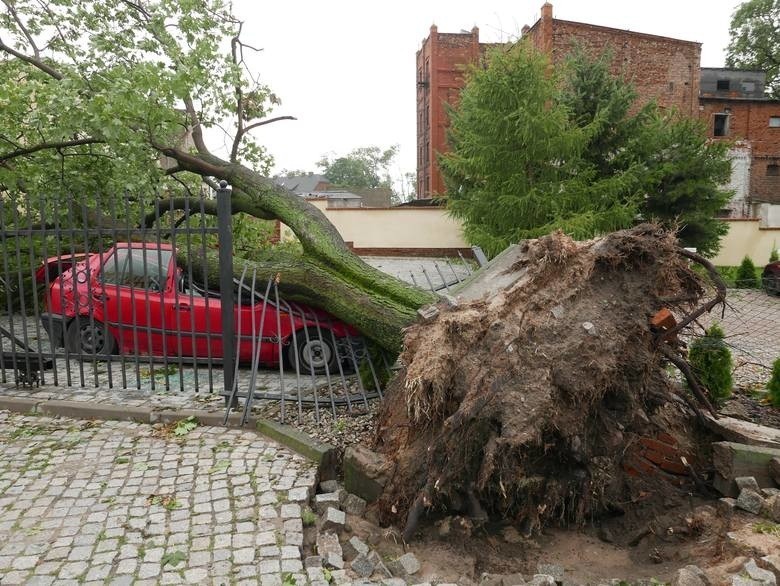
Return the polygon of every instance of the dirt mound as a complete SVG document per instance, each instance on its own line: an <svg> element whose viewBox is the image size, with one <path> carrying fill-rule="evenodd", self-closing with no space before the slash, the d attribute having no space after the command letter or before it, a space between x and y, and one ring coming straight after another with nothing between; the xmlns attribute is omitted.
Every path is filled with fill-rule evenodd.
<svg viewBox="0 0 780 586"><path fill-rule="evenodd" d="M405 538L411 538L421 514L466 511L474 518L511 519L529 534L552 522L577 523L609 511L624 511L626 505L671 479L662 474L647 477L631 475L624 459L641 437L676 429L679 442L691 442L686 430L690 410L683 400L674 400L676 389L666 375L667 357L676 350L674 340L668 343L650 329L649 319L665 306L680 318L694 311L704 291L703 281L681 254L674 237L652 225L646 225L580 244L559 233L523 244L509 270L517 273L512 285L480 300L442 310L434 320L409 327L401 360L404 368L391 386L380 415L375 448L391 461L394 470L377 507L383 522L406 527Z"/></svg>

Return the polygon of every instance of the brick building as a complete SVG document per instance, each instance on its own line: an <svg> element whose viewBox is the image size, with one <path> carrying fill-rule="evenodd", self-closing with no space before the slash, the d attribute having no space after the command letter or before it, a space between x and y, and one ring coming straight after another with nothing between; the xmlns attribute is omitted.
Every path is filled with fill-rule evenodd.
<svg viewBox="0 0 780 586"><path fill-rule="evenodd" d="M587 24L554 19L552 5L546 2L541 8L541 18L531 27L524 27L523 38L528 37L538 49L550 53L553 63L561 62L577 43L587 50L600 53L607 49L612 50L614 73L621 73L636 86L639 95L648 99L655 98L663 107L673 107L694 116L698 108L700 43L686 41ZM445 104L454 105L464 84L464 71L467 66L476 62L492 44L479 43L479 29L458 33L439 33L436 26L432 26L417 55L417 155L418 199L444 194L445 189L435 155L446 150L446 133L447 121Z"/></svg>
<svg viewBox="0 0 780 586"><path fill-rule="evenodd" d="M731 216L762 216L769 212L765 206L780 204L780 101L770 99L765 96L765 73L760 71L750 71L716 68L702 68L699 115L706 124L710 138L736 141L732 152L733 172L731 188L735 190L735 195L731 203Z"/></svg>
<svg viewBox="0 0 780 586"><path fill-rule="evenodd" d="M523 28L523 38L529 38L537 48L549 54L553 63L560 63L576 44L599 55L607 48L613 55L613 72L621 75L636 87L640 100L655 99L661 107L672 108L692 117L700 117L707 125L710 137L736 141L732 153L733 173L731 187L736 194L729 213L738 216L766 214L757 208L763 205L780 204L780 102L764 97L764 73L718 69L700 68L701 43L576 22L554 19L552 5L546 2L541 9L541 16L534 26ZM434 25L417 54L417 99L418 199L444 194L445 188L436 162L436 153L446 151L446 104L456 104L459 92L464 84L463 72L466 66L476 62L490 45L479 43L479 29L454 34L440 33Z"/></svg>

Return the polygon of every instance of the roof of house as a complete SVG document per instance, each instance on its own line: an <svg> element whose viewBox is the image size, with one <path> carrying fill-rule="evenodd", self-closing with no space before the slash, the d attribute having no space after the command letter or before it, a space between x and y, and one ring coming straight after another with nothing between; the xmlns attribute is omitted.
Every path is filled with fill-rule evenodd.
<svg viewBox="0 0 780 586"><path fill-rule="evenodd" d="M328 183L327 179L324 175L318 174L308 174L304 175L300 175L278 176L274 178L274 183L298 194L305 194L317 190L317 186L322 183Z"/></svg>

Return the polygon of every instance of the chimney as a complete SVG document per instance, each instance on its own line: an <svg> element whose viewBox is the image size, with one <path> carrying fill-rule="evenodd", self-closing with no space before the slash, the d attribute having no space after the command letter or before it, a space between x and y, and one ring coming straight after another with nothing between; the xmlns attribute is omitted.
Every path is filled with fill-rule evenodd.
<svg viewBox="0 0 780 586"><path fill-rule="evenodd" d="M521 36L525 36L530 31L530 27L526 24L522 27L521 32Z"/></svg>
<svg viewBox="0 0 780 586"><path fill-rule="evenodd" d="M553 47L553 5L546 1L541 7L540 32L540 45L538 48L552 59Z"/></svg>

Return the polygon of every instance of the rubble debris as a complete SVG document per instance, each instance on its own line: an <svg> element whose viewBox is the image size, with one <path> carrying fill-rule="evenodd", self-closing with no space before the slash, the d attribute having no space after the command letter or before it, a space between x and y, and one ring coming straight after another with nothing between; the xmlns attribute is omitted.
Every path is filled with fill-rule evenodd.
<svg viewBox="0 0 780 586"><path fill-rule="evenodd" d="M352 536L346 543L342 544L343 554L346 560L350 560L361 554L368 555L370 549L358 536Z"/></svg>
<svg viewBox="0 0 780 586"><path fill-rule="evenodd" d="M774 554L772 555L764 556L757 562L760 567L773 573L776 578L780 579L780 554Z"/></svg>
<svg viewBox="0 0 780 586"><path fill-rule="evenodd" d="M332 492L330 493L323 493L315 495L314 507L317 513L321 515L325 514L328 508L332 507L335 508L340 508L339 496L337 492Z"/></svg>
<svg viewBox="0 0 780 586"><path fill-rule="evenodd" d="M757 492L750 489L743 489L740 493L736 501L736 507L751 513L758 515L761 511L764 504L764 498Z"/></svg>
<svg viewBox="0 0 780 586"><path fill-rule="evenodd" d="M387 563L387 568L394 576L405 578L414 574L419 571L421 566L419 561L413 553L408 552L397 559Z"/></svg>
<svg viewBox="0 0 780 586"><path fill-rule="evenodd" d="M743 571L747 574L749 578L761 584L772 586L776 586L776 575L772 572L758 567L754 559L750 559L743 567Z"/></svg>
<svg viewBox="0 0 780 586"><path fill-rule="evenodd" d="M316 542L317 548L317 552L324 565L338 569L344 569L343 552L337 534L330 532L320 531L317 536Z"/></svg>
<svg viewBox="0 0 780 586"><path fill-rule="evenodd" d="M360 497L370 503L376 501L382 492L388 477L386 458L363 445L354 445L346 448L344 456L344 483L347 491Z"/></svg>
<svg viewBox="0 0 780 586"><path fill-rule="evenodd" d="M319 487L321 493L336 493L340 488L339 484L337 480L327 480L320 482Z"/></svg>
<svg viewBox="0 0 780 586"><path fill-rule="evenodd" d="M719 491L726 496L737 496L738 490L735 479L740 478L752 477L759 488L774 487L775 483L770 474L770 461L775 457L780 456L780 450L762 446L750 445L726 441L712 443L713 457L713 464L717 473L713 483Z"/></svg>
<svg viewBox="0 0 780 586"><path fill-rule="evenodd" d="M773 457L769 462L769 469L770 475L773 480L777 486L780 486L780 457Z"/></svg>
<svg viewBox="0 0 780 586"><path fill-rule="evenodd" d="M688 565L677 571L672 582L672 586L710 586L710 581L706 575L698 566L692 565Z"/></svg>
<svg viewBox="0 0 780 586"><path fill-rule="evenodd" d="M507 519L529 536L551 522L582 523L644 494L663 499L671 491L696 490L686 466L675 460L681 474L672 473L645 459L634 468L627 452L641 438L655 438L670 431L678 432L679 454L694 452L691 420L715 412L672 336L723 301L726 287L709 262L679 248L674 237L655 226L645 225L586 242L576 242L559 233L524 242L499 256L498 262L457 292L459 306L442 309L434 321L407 327L400 371L390 385L380 409L376 439L375 476L383 477L376 511L382 524L404 526L404 541L411 540L424 513L429 510L467 516L479 508L495 519ZM664 307L676 316L676 324L659 337L648 321ZM693 387L689 393L666 374L669 360L681 369ZM715 287L690 267L690 259L704 265Z"/></svg>
<svg viewBox="0 0 780 586"><path fill-rule="evenodd" d="M537 574L544 575L548 575L552 577L557 583L563 583L565 571L563 566L558 564L542 563L537 563Z"/></svg>
<svg viewBox="0 0 780 586"><path fill-rule="evenodd" d="M343 530L346 522L346 517L344 512L332 507L328 507L323 517L322 524L322 530L329 531L327 530L338 532Z"/></svg>
<svg viewBox="0 0 780 586"><path fill-rule="evenodd" d="M369 558L367 554L361 553L350 563L351 569L359 576L363 578L369 578L374 571L374 565Z"/></svg>
<svg viewBox="0 0 780 586"><path fill-rule="evenodd" d="M367 504L364 499L356 495L348 493L342 504L343 510L348 514L360 516L364 514Z"/></svg>

